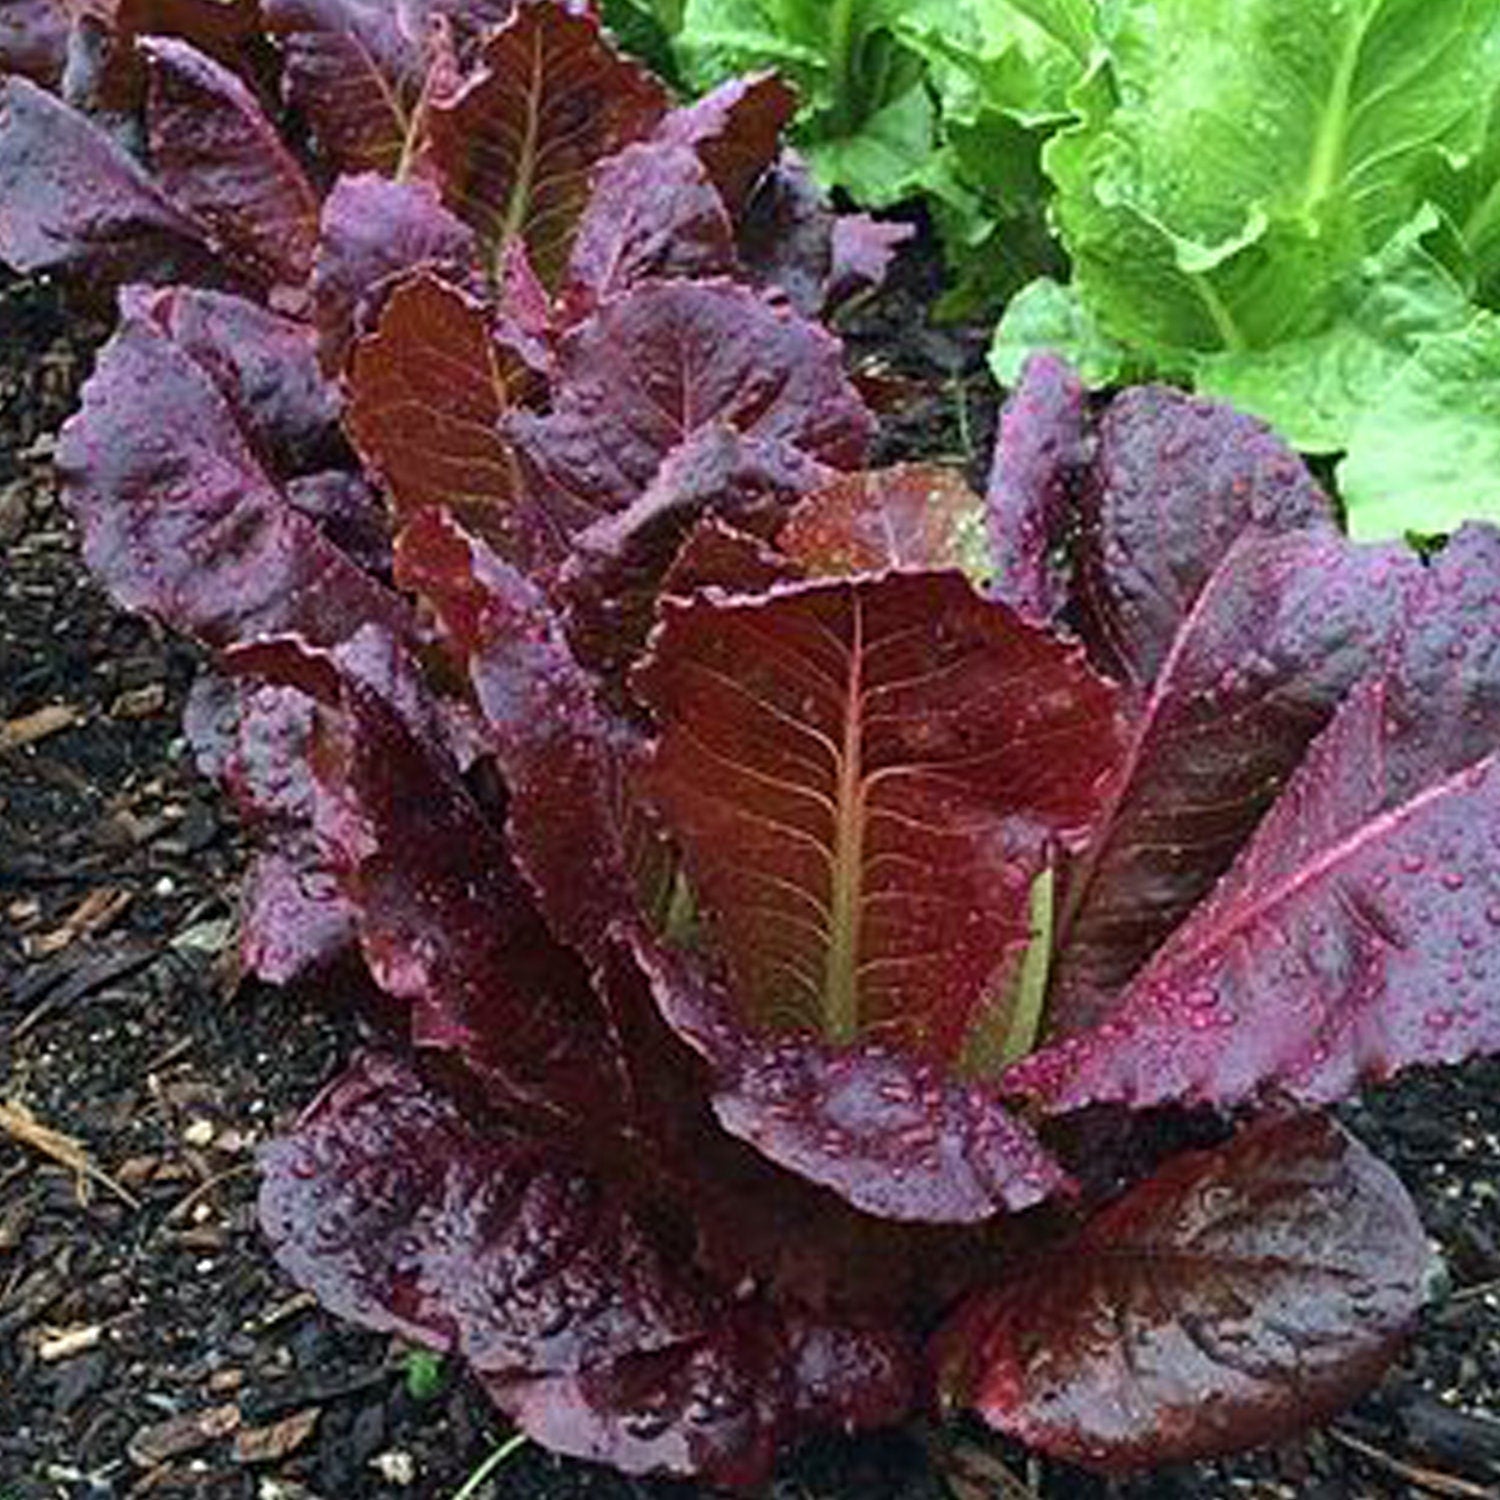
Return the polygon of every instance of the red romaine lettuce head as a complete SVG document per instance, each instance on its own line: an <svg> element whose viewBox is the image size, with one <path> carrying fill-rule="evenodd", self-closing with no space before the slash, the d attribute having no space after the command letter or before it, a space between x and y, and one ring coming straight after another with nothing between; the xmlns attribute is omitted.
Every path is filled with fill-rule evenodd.
<svg viewBox="0 0 1500 1500"><path fill-rule="evenodd" d="M199 283L130 290L58 458L90 562L119 599L206 643L221 673L194 698L192 740L261 839L243 929L249 967L278 980L343 964L381 995L381 1039L267 1156L262 1215L283 1265L349 1317L464 1353L504 1410L541 1442L623 1467L750 1486L803 1434L901 1419L928 1384L1041 1449L1106 1470L1275 1439L1368 1385L1420 1305L1426 1242L1395 1178L1314 1110L1371 1077L1500 1046L1487 972L1500 897L1493 758L1500 722L1500 534L1466 529L1429 566L1401 547L1354 547L1301 463L1265 428L1225 408L1152 387L1091 407L1064 366L1033 363L1004 416L987 497L929 466L863 470L874 423L814 314L855 274L878 275L895 236L832 217L776 145L791 96L761 77L676 111L576 5L270 0L279 53L116 24L142 85L124 120L66 106L25 78L7 81L0 130L0 250L22 264L100 266ZM1165 1104L1217 1111L1218 1145L1190 1152ZM1104 1172L1087 1143L1104 1109L1116 1138ZM280 136L281 98L311 124L311 142ZM1161 1246L1185 1273L1162 1293Z"/></svg>

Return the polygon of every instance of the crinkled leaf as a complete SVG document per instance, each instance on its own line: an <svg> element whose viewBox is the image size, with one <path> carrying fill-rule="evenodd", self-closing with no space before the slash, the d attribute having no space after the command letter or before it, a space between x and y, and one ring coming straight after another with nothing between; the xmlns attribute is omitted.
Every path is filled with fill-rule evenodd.
<svg viewBox="0 0 1500 1500"><path fill-rule="evenodd" d="M526 394L535 377L515 352L497 339L488 307L473 296L424 272L398 285L385 304L375 333L359 341L351 364L348 428L358 449L383 482L397 518L409 517L429 505L444 505L509 556L531 564L561 549L555 530L526 497L524 480L511 445L499 432L501 420Z"/></svg>
<svg viewBox="0 0 1500 1500"><path fill-rule="evenodd" d="M1120 1100L1139 1106L1167 1099L1230 1103L1270 1090L1312 1104L1336 1100L1363 1079L1384 1077L1415 1063L1455 1062L1478 1052L1500 1050L1500 1016L1490 978L1492 935L1500 926L1500 878L1494 832L1500 817L1500 609L1500 532L1466 527L1406 604L1403 638L1387 672L1366 678L1351 694L1227 874L1138 974L1101 1027L1047 1049L1011 1068L1007 1081L1063 1110L1091 1101Z"/></svg>
<svg viewBox="0 0 1500 1500"><path fill-rule="evenodd" d="M313 1106L296 1133L264 1152L260 1215L280 1264L333 1310L371 1326L461 1352L523 1429L551 1448L638 1471L663 1471L744 1485L762 1481L780 1450L810 1427L879 1425L903 1416L912 1399L911 1357L903 1341L888 1332L841 1323L758 1297L735 1301L656 1244L637 1214L580 1171L557 1163L531 1142L477 1130L398 1061L366 1054Z"/></svg>
<svg viewBox="0 0 1500 1500"><path fill-rule="evenodd" d="M611 51L593 15L575 14L547 0L518 0L513 17L482 47L482 71L455 94L433 105L429 124L434 160L448 201L479 233L493 264L511 240L522 239L542 280L552 286L561 272L575 227L588 197L588 172L598 161L649 133L667 105L661 86L635 64Z"/></svg>
<svg viewBox="0 0 1500 1500"><path fill-rule="evenodd" d="M343 662L283 640L240 648L229 658L234 670L297 686L324 704L313 761L318 790L313 811L316 832L352 909L365 962L380 988L412 1004L412 1037L418 1045L452 1051L483 1083L493 1105L548 1123L559 1136L598 1126L623 1107L621 1061L606 1015L575 952L557 945L537 912L504 838L459 775L458 767L433 727L423 727Z"/></svg>
<svg viewBox="0 0 1500 1500"><path fill-rule="evenodd" d="M717 516L741 532L760 537L772 537L798 497L829 479L830 471L788 442L744 436L718 422L699 428L668 454L647 489L621 512L600 518L573 538L573 549L559 578L557 593L567 606L570 635L582 659L596 671L615 673L640 653L652 623L656 598L687 534L705 516Z"/></svg>
<svg viewBox="0 0 1500 1500"><path fill-rule="evenodd" d="M321 356L327 369L340 368L352 338L368 330L363 323L375 298L398 276L424 266L444 270L458 282L477 255L473 231L442 206L435 186L421 181L395 182L374 173L340 177L323 203L318 246L311 283Z"/></svg>
<svg viewBox="0 0 1500 1500"><path fill-rule="evenodd" d="M25 78L13 76L0 81L0 258L21 273L66 268L102 272L112 276L149 275L162 279L188 279L204 265L206 228L169 200L141 167L104 129Z"/></svg>
<svg viewBox="0 0 1500 1500"><path fill-rule="evenodd" d="M398 581L419 593L436 611L442 633L467 667L484 720L487 747L494 753L508 791L506 831L512 857L525 875L554 934L596 963L601 961L608 928L633 910L619 779L620 765L633 746L626 725L611 722L594 702L595 682L574 660L560 622L535 584L463 532L448 514L436 509L423 512L402 532L397 553Z"/></svg>
<svg viewBox="0 0 1500 1500"><path fill-rule="evenodd" d="M981 581L987 571L984 542L984 510L980 500L957 472L933 465L907 464L836 477L802 499L777 537L780 548L809 575L822 576L898 570L914 571L958 568Z"/></svg>
<svg viewBox="0 0 1500 1500"><path fill-rule="evenodd" d="M153 172L163 191L208 227L223 250L266 284L303 285L310 271L317 236L318 202L312 186L246 84L231 71L183 41L158 36L137 44L148 73L147 125Z"/></svg>
<svg viewBox="0 0 1500 1500"><path fill-rule="evenodd" d="M1363 537L1387 537L1415 531L1426 536L1451 532L1467 519L1500 520L1500 486L1495 481L1500 454L1500 316L1477 309L1463 328L1423 339L1409 359L1381 389L1379 398L1354 422L1338 477L1353 534Z"/></svg>
<svg viewBox="0 0 1500 1500"><path fill-rule="evenodd" d="M796 95L776 73L764 73L726 81L690 105L673 110L662 119L653 138L658 141L690 147L698 155L731 216L738 218L756 185L778 155L781 133L796 110Z"/></svg>
<svg viewBox="0 0 1500 1500"><path fill-rule="evenodd" d="M560 301L568 321L576 321L648 276L706 276L733 271L735 262L733 231L721 199L697 156L689 147L650 142L632 145L606 160L594 171L590 196L580 218L560 291Z"/></svg>
<svg viewBox="0 0 1500 1500"><path fill-rule="evenodd" d="M784 1168L829 1189L863 1212L886 1219L932 1223L974 1223L1007 1209L1022 1210L1060 1190L1068 1179L1025 1122L1008 1112L992 1092L948 1078L940 1068L873 1040L835 1047L801 1036L780 1042L747 1029L731 996L688 954L671 950L636 929L631 938L666 1022L708 1061L713 1075L713 1111L724 1128Z"/></svg>
<svg viewBox="0 0 1500 1500"><path fill-rule="evenodd" d="M993 594L1039 626L1052 622L1067 604L1069 585L1064 548L1075 520L1076 484L1092 448L1086 433L1083 388L1075 372L1056 355L1041 352L1028 359L1019 383L1003 407L985 496L990 546L994 561Z"/></svg>
<svg viewBox="0 0 1500 1500"><path fill-rule="evenodd" d="M152 612L173 626L218 646L268 632L292 629L321 644L340 641L371 621L401 636L411 629L405 605L322 536L317 524L292 506L246 438L250 420L215 380L234 366L228 354L212 368L169 334L158 319L127 312L84 389L80 411L63 428L56 461L64 495L83 530L85 558L122 605Z"/></svg>
<svg viewBox="0 0 1500 1500"><path fill-rule="evenodd" d="M1422 1225L1402 1185L1388 1168L1325 1116L1261 1123L1216 1150L1181 1154L1088 1222L1074 1243L1009 1268L1004 1283L972 1295L940 1336L940 1387L949 1403L975 1407L992 1426L1050 1455L1114 1473L1274 1443L1344 1408L1373 1384L1396 1354L1422 1303L1431 1259Z"/></svg>
<svg viewBox="0 0 1500 1500"><path fill-rule="evenodd" d="M1205 583L1148 691L1137 694L1123 768L1096 838L1068 874L1048 1003L1049 1029L1072 1031L1103 1018L1120 987L1221 876L1353 682L1378 662L1407 590L1422 573L1414 555L1400 547L1356 548L1330 529L1271 537L1248 535L1232 547Z"/></svg>
<svg viewBox="0 0 1500 1500"><path fill-rule="evenodd" d="M983 601L957 573L904 574L784 588L761 597L663 602L663 625L633 683L656 717L661 735L641 786L680 848L697 898L730 971L744 1023L767 1029L808 1029L840 1043L877 1038L941 1061L955 1058L972 1026L1006 999L989 988L1007 953L1027 942L1029 885L1055 843L1077 847L1097 814L1118 747L1113 693L1071 649L1026 626L1003 606Z"/></svg>
<svg viewBox="0 0 1500 1500"><path fill-rule="evenodd" d="M426 7L392 4L385 0L263 0L266 28L280 38L284 54L286 97L310 119L322 148L342 173L376 171L400 179L415 165L422 143L425 117L435 91L449 78L454 65L442 32L427 24Z"/></svg>
<svg viewBox="0 0 1500 1500"><path fill-rule="evenodd" d="M741 286L720 281L647 284L611 303L568 335L560 345L553 411L544 418L518 413L508 425L537 469L548 507L589 519L624 508L647 488L670 451L708 423L723 423L752 438L783 441L834 467L858 466L873 424L871 417L841 369L840 346L827 332Z"/></svg>
<svg viewBox="0 0 1500 1500"><path fill-rule="evenodd" d="M1081 516L1073 592L1082 630L1096 664L1124 679L1144 683L1154 678L1209 575L1238 536L1253 532L1276 533L1333 522L1333 507L1294 453L1258 420L1163 386L1134 387L1115 399L1100 420L1092 462L1079 478Z"/></svg>
<svg viewBox="0 0 1500 1500"><path fill-rule="evenodd" d="M1023 383L1026 363L1035 354L1044 351L1066 359L1091 389L1119 383L1128 366L1125 349L1103 333L1073 287L1062 285L1050 277L1040 277L1028 283L1008 301L994 333L988 355L988 365L997 382L1007 387ZM1226 400L1234 400L1230 393L1214 390Z"/></svg>

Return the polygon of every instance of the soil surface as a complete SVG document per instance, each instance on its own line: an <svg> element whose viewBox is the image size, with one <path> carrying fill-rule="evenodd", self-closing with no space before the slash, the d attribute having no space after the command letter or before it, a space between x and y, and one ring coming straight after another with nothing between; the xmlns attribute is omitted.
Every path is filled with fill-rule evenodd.
<svg viewBox="0 0 1500 1500"><path fill-rule="evenodd" d="M236 882L245 853L231 815L195 771L177 726L195 652L109 604L84 573L49 475L53 439L108 323L46 283L0 276L0 1293L0 1500L159 1495L265 1500L359 1500L405 1495L417 1500L700 1496L693 1486L633 1482L520 1444L477 1485L469 1481L508 1435L504 1423L463 1375L328 1318L272 1265L253 1224L256 1146L291 1123L352 1047L354 1021L237 979L233 961ZM1450 1280L1403 1359L1375 1394L1335 1423L1284 1449L1110 1486L969 1433L929 1446L914 1432L826 1445L793 1457L771 1491L776 1500L937 1500L938 1496L1177 1497L1500 1496L1500 1062L1484 1061L1445 1075L1415 1075L1350 1107L1348 1123L1401 1172L1447 1260ZM851 315L851 348L872 389L894 406L885 458L937 452L981 469L995 415L978 336L925 327L926 274L916 265L891 295Z"/></svg>

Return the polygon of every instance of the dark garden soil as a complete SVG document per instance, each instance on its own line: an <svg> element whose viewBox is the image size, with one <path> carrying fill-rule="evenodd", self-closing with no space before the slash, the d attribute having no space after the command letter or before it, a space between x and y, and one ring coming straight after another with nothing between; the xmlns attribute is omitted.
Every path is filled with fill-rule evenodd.
<svg viewBox="0 0 1500 1500"><path fill-rule="evenodd" d="M350 1050L356 1023L288 995L237 983L232 955L235 889L244 851L232 817L194 770L177 724L195 653L108 604L82 571L50 478L51 435L70 410L105 322L43 283L0 282L0 1500L135 1496L449 1500L507 1435L504 1423L463 1376L422 1366L388 1339L352 1331L325 1316L272 1266L254 1228L255 1148L293 1119ZM1023 1455L965 1440L942 1455L960 1496L1271 1497L1500 1496L1500 1062L1384 1088L1348 1111L1349 1123L1402 1173L1447 1258L1451 1280L1404 1359L1374 1395L1333 1425L1275 1453L1166 1473L1112 1488L1073 1472L1029 1467ZM892 295L854 315L853 353L894 411L885 458L935 451L973 465L985 451L994 417L978 339L925 328L920 267ZM772 1491L779 1500L916 1500L946 1493L917 1434L825 1446L793 1460ZM694 1487L629 1482L523 1445L469 1493L490 1499L695 1495Z"/></svg>

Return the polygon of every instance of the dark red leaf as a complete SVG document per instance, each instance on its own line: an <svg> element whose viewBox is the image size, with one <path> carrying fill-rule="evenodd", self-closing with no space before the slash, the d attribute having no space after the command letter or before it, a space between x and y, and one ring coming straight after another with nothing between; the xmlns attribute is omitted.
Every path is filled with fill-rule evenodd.
<svg viewBox="0 0 1500 1500"><path fill-rule="evenodd" d="M1105 1018L1118 991L1225 871L1353 682L1378 662L1408 589L1422 572L1414 555L1402 547L1357 548L1332 530L1243 537L1208 577L1149 690L1136 694L1126 761L1098 835L1068 875L1047 1008L1048 1030L1078 1030Z"/></svg>
<svg viewBox="0 0 1500 1500"><path fill-rule="evenodd" d="M1067 603L1069 578L1063 554L1075 516L1076 490L1092 447L1085 434L1083 386L1066 362L1047 352L1030 356L1019 381L1002 410L986 495L990 547L995 566L993 593L1036 625L1052 624Z"/></svg>
<svg viewBox="0 0 1500 1500"><path fill-rule="evenodd" d="M209 228L221 248L264 284L300 287L309 275L317 236L318 204L316 193L248 87L236 74L181 40L157 36L138 43L149 77L147 124L154 175L163 192Z"/></svg>
<svg viewBox="0 0 1500 1500"><path fill-rule="evenodd" d="M1414 1063L1449 1062L1500 1048L1500 1008L1492 1002L1491 937L1500 927L1500 872L1494 830L1500 822L1500 610L1500 532L1476 526L1460 533L1407 605L1405 637L1386 672L1361 682L1320 737L1231 870L1142 969L1101 1027L1022 1061L1006 1078L1058 1110L1104 1099L1143 1105L1166 1099L1230 1103L1269 1089L1305 1102L1335 1101L1364 1079L1383 1077Z"/></svg>
<svg viewBox="0 0 1500 1500"><path fill-rule="evenodd" d="M1028 1208L1065 1187L1067 1177L1027 1126L986 1089L954 1081L937 1067L873 1041L835 1047L801 1036L779 1042L747 1030L734 1001L689 954L668 949L635 928L632 943L667 1023L709 1062L713 1078L713 1109L722 1127L779 1165L838 1194L857 1209L884 1219L955 1224L980 1222L1001 1211Z"/></svg>
<svg viewBox="0 0 1500 1500"><path fill-rule="evenodd" d="M731 216L738 218L755 187L777 156L782 130L789 124L796 109L796 96L779 76L769 72L728 80L692 104L670 111L660 122L653 139L695 150Z"/></svg>
<svg viewBox="0 0 1500 1500"><path fill-rule="evenodd" d="M1115 1473L1277 1442L1345 1407L1374 1383L1397 1352L1423 1301L1431 1259L1421 1222L1393 1172L1326 1117L1310 1116L1254 1126L1217 1150L1182 1154L1087 1223L1077 1239L1012 1268L1002 1283L966 1301L939 1339L940 1385L948 1403L975 1407L992 1426L1049 1455Z"/></svg>
<svg viewBox="0 0 1500 1500"><path fill-rule="evenodd" d="M426 113L436 91L453 81L454 62L444 30L431 24L426 5L391 4L389 0L263 0L266 28L283 40L286 96L311 121L323 150L342 173L376 171L401 180L418 162L425 138Z"/></svg>
<svg viewBox="0 0 1500 1500"><path fill-rule="evenodd" d="M927 573L785 587L765 596L664 601L663 625L633 683L660 725L660 739L641 786L681 850L695 895L732 975L741 1017L759 1028L810 1030L838 1043L878 1039L945 1062L957 1058L973 1028L1009 1002L991 989L1008 956L1028 941L1030 885L1056 844L1077 847L1096 818L1119 748L1113 694L1072 649L1022 624L1006 607L985 602L955 573Z"/></svg>
<svg viewBox="0 0 1500 1500"><path fill-rule="evenodd" d="M645 72L610 49L593 15L572 13L549 0L518 0L513 17L489 38L481 51L482 71L453 96L439 101L431 108L429 126L434 163L444 185L446 200L478 231L493 265L512 239L523 239L542 282L554 286L563 269L573 232L587 200L589 171L603 158L647 135L667 105L661 86Z"/></svg>
<svg viewBox="0 0 1500 1500"><path fill-rule="evenodd" d="M597 520L575 536L556 590L568 610L570 636L584 663L600 673L617 673L640 653L653 619L656 600L685 536L704 516L717 516L743 533L772 537L798 496L827 480L830 471L788 442L745 437L726 425L717 423L699 428L667 456L648 488L622 511Z"/></svg>
<svg viewBox="0 0 1500 1500"><path fill-rule="evenodd" d="M747 533L741 531L711 516L699 522L687 536L663 579L660 590L662 596L690 597L704 588L716 588L739 595L767 592L776 584L796 581L802 574L782 553Z"/></svg>
<svg viewBox="0 0 1500 1500"><path fill-rule="evenodd" d="M422 181L394 182L373 172L339 179L324 202L311 286L322 361L329 370L340 368L353 337L370 330L365 322L378 296L403 274L426 266L451 281L462 283L477 254L473 232L442 206L436 188Z"/></svg>
<svg viewBox="0 0 1500 1500"><path fill-rule="evenodd" d="M561 342L553 412L543 418L520 413L508 424L534 465L548 502L589 520L626 507L647 488L670 452L703 426L719 422L755 439L780 440L833 467L858 467L874 422L842 371L840 345L822 329L730 282L646 284L606 306Z"/></svg>
<svg viewBox="0 0 1500 1500"><path fill-rule="evenodd" d="M560 623L536 586L461 530L447 514L435 509L420 514L403 532L397 548L397 578L435 608L443 634L466 665L483 715L487 745L495 757L508 789L507 832L511 855L528 881L556 938L574 946L594 964L601 962L608 928L634 911L619 768L634 744L626 725L610 721L594 702L595 681L574 662Z"/></svg>
<svg viewBox="0 0 1500 1500"><path fill-rule="evenodd" d="M1205 582L1235 539L1248 532L1275 533L1335 523L1335 511L1297 456L1259 420L1165 386L1132 387L1113 401L1099 423L1093 460L1079 480L1079 525L1073 595L1078 622L1096 664L1122 680L1146 684L1154 678Z"/></svg>
<svg viewBox="0 0 1500 1500"><path fill-rule="evenodd" d="M217 382L249 352L209 364L174 339L159 319L127 304L119 329L100 355L78 413L63 427L56 461L63 494L83 529L85 557L123 606L153 612L174 627L217 645L281 630L294 630L321 644L344 639L374 621L400 636L412 628L404 604L323 537L316 523L291 506L247 438L255 405L230 400Z"/></svg>
<svg viewBox="0 0 1500 1500"><path fill-rule="evenodd" d="M633 144L600 164L593 173L591 194L580 218L560 290L560 303L565 320L573 323L649 276L708 276L733 271L735 262L733 231L719 195L695 153L687 147L650 143Z"/></svg>
<svg viewBox="0 0 1500 1500"><path fill-rule="evenodd" d="M397 287L385 304L376 332L358 342L351 365L348 428L367 464L380 476L398 519L408 518L431 504L445 506L507 556L531 567L562 550L558 528L530 502L514 451L499 430L502 418L527 395L535 377L525 363L495 337L490 312L483 302L427 273L419 273Z"/></svg>
<svg viewBox="0 0 1500 1500"><path fill-rule="evenodd" d="M280 1264L333 1310L368 1325L461 1353L480 1373L489 1391L527 1433L551 1448L641 1472L666 1472L743 1485L761 1482L787 1445L815 1426L876 1426L900 1419L912 1401L911 1355L900 1337L719 1289L656 1245L638 1217L583 1173L560 1165L531 1143L478 1131L398 1061L366 1055L312 1107L296 1134L265 1151L260 1214Z"/></svg>
<svg viewBox="0 0 1500 1500"><path fill-rule="evenodd" d="M113 277L148 275L161 279L191 279L206 263L206 228L170 201L139 165L104 129L21 76L0 80L0 258L22 273L63 268L94 271Z"/></svg>
<svg viewBox="0 0 1500 1500"><path fill-rule="evenodd" d="M932 465L906 464L836 477L801 500L778 536L779 548L809 575L839 575L890 570L984 569L983 505L957 472Z"/></svg>

